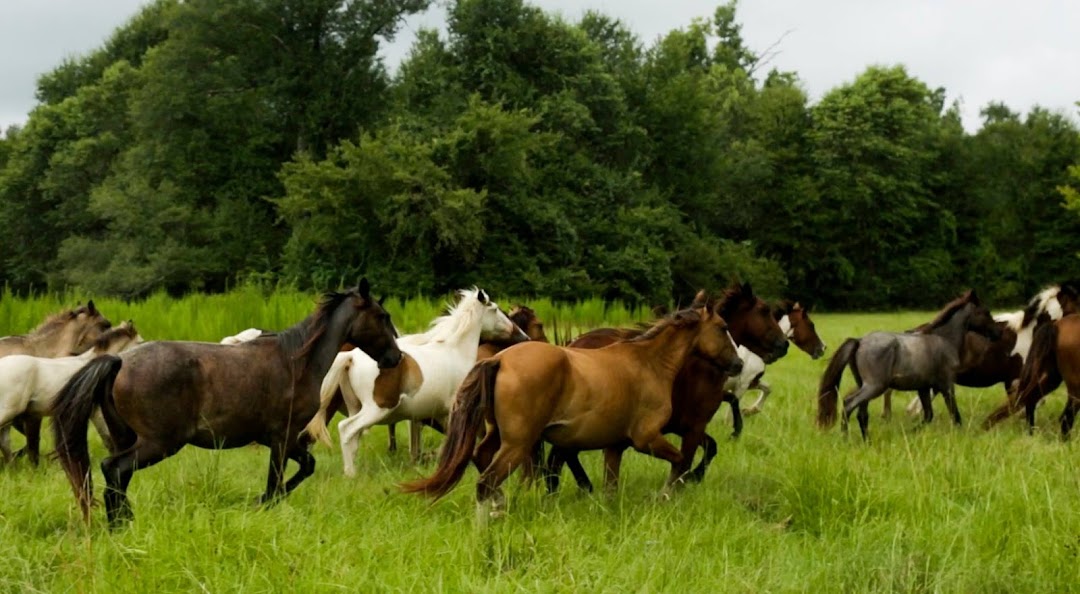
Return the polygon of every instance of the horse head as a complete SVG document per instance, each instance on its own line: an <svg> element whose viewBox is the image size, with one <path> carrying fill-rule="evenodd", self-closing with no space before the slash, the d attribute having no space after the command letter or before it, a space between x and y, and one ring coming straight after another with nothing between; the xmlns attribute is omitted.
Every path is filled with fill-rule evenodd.
<svg viewBox="0 0 1080 594"><path fill-rule="evenodd" d="M993 341L1001 340L1002 334L1002 326L995 321L989 309L982 304L974 289L970 289L961 296L960 302L963 307L971 309L965 320L965 329L982 335Z"/></svg>
<svg viewBox="0 0 1080 594"><path fill-rule="evenodd" d="M815 360L823 356L826 350L826 345L816 332L816 328L809 315L810 307L805 307L799 302L783 301L773 313L783 331L796 346L811 356Z"/></svg>
<svg viewBox="0 0 1080 594"><path fill-rule="evenodd" d="M728 324L709 304L704 306L680 311L673 314L668 318L678 323L685 319L693 317L697 318L701 326L697 335L694 348L698 355L710 362L724 373L731 375L737 375L742 371L743 362L739 356L737 346L729 330Z"/></svg>
<svg viewBox="0 0 1080 594"><path fill-rule="evenodd" d="M512 308L508 316L512 322L526 334L531 341L549 342L544 330L544 326L531 308L523 305L518 305Z"/></svg>
<svg viewBox="0 0 1080 594"><path fill-rule="evenodd" d="M511 320L489 296L483 289L474 288L470 290L460 292L461 300L456 308L472 308L480 314L480 339L484 341L497 341L511 345L530 340L529 336Z"/></svg>
<svg viewBox="0 0 1080 594"><path fill-rule="evenodd" d="M378 363L379 368L393 368L400 362L402 355L396 343L397 333L392 323L390 314L370 294L370 286L367 279L363 277L356 287L346 291L342 297L352 305L351 316L346 333L346 341L356 346Z"/></svg>
<svg viewBox="0 0 1080 594"><path fill-rule="evenodd" d="M727 323L733 338L737 344L745 347L768 363L772 362L784 356L788 349L788 338L774 317L768 304L754 294L749 282L740 284L736 282L724 292L715 310ZM698 303L697 297L694 304Z"/></svg>

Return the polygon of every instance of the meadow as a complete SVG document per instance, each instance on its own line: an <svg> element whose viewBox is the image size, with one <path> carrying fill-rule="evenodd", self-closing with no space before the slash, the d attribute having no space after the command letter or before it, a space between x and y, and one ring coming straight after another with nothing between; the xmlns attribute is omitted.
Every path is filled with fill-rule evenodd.
<svg viewBox="0 0 1080 594"><path fill-rule="evenodd" d="M774 390L762 414L747 418L743 437L732 442L726 406L709 431L721 441L720 452L703 484L685 487L669 500L658 497L668 465L631 451L623 461L621 489L614 496L580 494L566 475L562 492L552 497L511 477L506 517L478 523L473 500L476 474L471 468L458 488L438 504L396 492L395 483L431 472L431 459L412 466L405 451L386 454L386 430L378 427L362 439L357 480L343 477L338 449L315 446L316 473L282 503L266 510L254 503L265 485L268 450L253 446L218 453L191 448L135 476L129 491L136 519L124 529L108 532L100 505L89 527L83 523L63 473L54 461L35 469L20 460L0 470L0 590L28 592L261 592L265 591L672 592L970 592L1069 591L1080 585L1080 476L1074 471L1075 445L1058 440L1057 417L1064 399L1058 394L1039 410L1039 431L1031 438L1015 420L986 433L978 425L1002 397L1001 389L957 389L964 425L954 428L938 398L934 424L922 429L902 411L910 396L897 395L892 421L882 421L880 399L871 404L870 442L832 430L821 432L813 423L817 382L826 363L793 349L766 374ZM133 303L102 299L94 302L115 323L132 317L145 338L215 340L251 326L280 330L313 310L313 295L246 288L223 295L173 299L163 295ZM862 314L813 313L817 329L832 353L844 337L879 329L906 329L930 318L929 312ZM591 302L574 305L530 301L549 328L578 329L643 320L649 312ZM25 332L47 315L79 300L77 294L27 299L0 295L0 335ZM440 299L386 302L396 324L405 332L419 331L440 308ZM90 436L99 498L103 479L96 468L105 451L95 433ZM595 481L600 479L600 456L586 453L582 460ZM434 452L440 436L427 429L424 447Z"/></svg>

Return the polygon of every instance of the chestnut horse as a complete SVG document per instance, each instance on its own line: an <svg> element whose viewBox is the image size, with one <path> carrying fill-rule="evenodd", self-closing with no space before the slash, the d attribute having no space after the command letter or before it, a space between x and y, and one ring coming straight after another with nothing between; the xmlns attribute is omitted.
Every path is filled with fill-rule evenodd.
<svg viewBox="0 0 1080 594"><path fill-rule="evenodd" d="M471 459L481 471L477 489L477 503L502 505L501 483L520 465L528 461L537 444L543 439L567 450L605 449L608 478L617 478L622 452L628 447L672 463L668 485L678 477L684 456L661 433L672 412L671 395L674 378L692 354L728 373L737 373L742 366L724 320L708 306L699 309L686 309L660 321L641 336L600 349L579 349L532 342L523 343L476 364L459 390L437 469L432 477L401 485L403 491L442 497L458 483ZM487 425L488 429L478 447L475 441Z"/></svg>
<svg viewBox="0 0 1080 594"><path fill-rule="evenodd" d="M822 357L826 350L826 345L816 332L816 327L809 315L809 308L796 301L784 300L777 304L773 310L774 316L790 342L816 360ZM760 391L760 395L753 405L744 411L745 416L760 413L766 399L771 393L771 386L762 380L765 370L765 362L749 349L740 346L740 356L744 362L743 370L738 377L730 378L725 388L737 398L750 390L756 389Z"/></svg>
<svg viewBox="0 0 1080 594"><path fill-rule="evenodd" d="M705 450L701 463L685 478L699 483L718 450L716 440L706 433L706 428L724 400L732 405L734 430L733 437L738 437L742 427L738 398L723 389L728 375L700 357L691 357L676 377L671 395L672 415L662 431L682 436L680 467L672 469L681 477L690 467L699 444ZM755 295L749 283L735 283L723 293L716 308L728 325L733 340L740 348L745 348L771 362L786 354L788 340L768 304ZM567 463L580 489L591 491L593 487L578 458L577 453L553 447L547 462L547 487L549 491L557 490L562 463ZM582 335L569 345L578 348L598 348L639 335L640 329L599 329ZM690 307L702 307L705 294L700 292Z"/></svg>
<svg viewBox="0 0 1080 594"><path fill-rule="evenodd" d="M925 423L932 421L931 391L941 392L956 425L962 424L954 393L955 375L960 363L960 353L966 332L972 331L984 334L992 340L1000 339L1001 331L985 306L981 304L974 290L969 290L943 308L922 333L872 332L860 338L848 338L835 353L822 377L819 389L817 424L825 429L836 422L840 380L845 366L850 366L858 387L845 397L841 422L846 435L849 416L856 409L863 440L868 439L868 402L888 389L916 390L923 405Z"/></svg>
<svg viewBox="0 0 1080 594"><path fill-rule="evenodd" d="M314 472L315 458L307 451L308 441L298 439L299 432L318 409L320 384L343 342L357 344L383 367L396 366L401 358L390 316L370 295L366 278L355 289L327 295L312 315L285 331L232 346L201 342L162 341L148 343L117 356L102 355L85 366L57 394L53 412L56 449L87 521L92 499L86 426L95 409L101 407L117 452L101 463L106 484L105 505L110 525L114 526L132 513L125 493L134 472L174 455L187 444L210 449L236 448L255 442L270 448L267 488L261 500L268 503L287 494ZM301 467L286 483L283 476L287 459L295 460Z"/></svg>

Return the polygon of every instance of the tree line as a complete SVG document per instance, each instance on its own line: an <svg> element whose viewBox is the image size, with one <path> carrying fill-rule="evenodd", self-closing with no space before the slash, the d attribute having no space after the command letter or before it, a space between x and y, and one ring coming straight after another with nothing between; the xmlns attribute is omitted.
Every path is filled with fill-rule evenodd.
<svg viewBox="0 0 1080 594"><path fill-rule="evenodd" d="M379 43L392 38L403 17L426 8L429 0L156 0L123 25L96 51L64 62L38 79L37 104L24 127L10 129L0 142L0 281L18 292L70 286L131 299L155 292L220 291L237 282L269 282L321 289L365 273L391 294L433 294L479 282L495 293L568 299L587 296L658 304L738 276L768 295L788 295L832 308L935 307L971 285L996 302L1019 302L1044 284L1080 275L1076 243L1080 218L1080 132L1068 115L1036 107L1024 116L997 102L986 105L977 133L963 130L958 106L899 66L872 66L811 104L796 73L768 69L768 58L743 42L734 2L648 43L619 20L592 11L573 23L519 0L456 0L448 6L448 32L422 31L393 75L378 56Z"/></svg>

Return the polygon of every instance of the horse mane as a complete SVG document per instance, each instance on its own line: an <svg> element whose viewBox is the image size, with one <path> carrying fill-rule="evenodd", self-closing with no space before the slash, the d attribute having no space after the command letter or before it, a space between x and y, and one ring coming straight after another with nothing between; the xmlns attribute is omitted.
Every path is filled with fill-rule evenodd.
<svg viewBox="0 0 1080 594"><path fill-rule="evenodd" d="M458 291L459 299L456 304L448 304L447 313L434 319L429 325L429 329L424 334L416 335L408 342L415 345L427 344L435 342L442 342L459 333L465 328L474 323L474 317L476 310L472 305L479 302L479 289L475 286L469 289L462 289Z"/></svg>
<svg viewBox="0 0 1080 594"><path fill-rule="evenodd" d="M742 304L756 299L748 284L742 284L737 282L722 291L721 295L715 300L711 304L714 310L722 317L726 320L731 318Z"/></svg>
<svg viewBox="0 0 1080 594"><path fill-rule="evenodd" d="M970 290L949 303L939 312L935 318L925 325L923 332L928 332L943 325L958 311L964 306L970 303Z"/></svg>
<svg viewBox="0 0 1080 594"><path fill-rule="evenodd" d="M88 313L89 309L84 304L73 309L66 310L52 314L45 318L39 325L29 332L29 334L39 334L53 331L63 326L83 313Z"/></svg>
<svg viewBox="0 0 1080 594"><path fill-rule="evenodd" d="M1035 322L1042 313L1049 313L1053 318L1053 313L1049 311L1051 300L1056 300L1057 296L1063 289L1076 291L1074 281L1067 281L1067 282L1048 286L1031 298L1023 311L1023 317L1021 323L1020 328L1025 328ZM1060 306L1060 302L1057 305L1059 311L1057 317L1061 317Z"/></svg>
<svg viewBox="0 0 1080 594"><path fill-rule="evenodd" d="M99 350L107 348L114 339L119 336L123 336L133 340L138 333L134 325L129 322L124 322L119 325L112 328L101 334L94 342L91 348L93 350Z"/></svg>
<svg viewBox="0 0 1080 594"><path fill-rule="evenodd" d="M527 327L530 320L536 317L533 309L523 305L516 305L508 315L509 319L516 325L524 331Z"/></svg>
<svg viewBox="0 0 1080 594"><path fill-rule="evenodd" d="M702 318L699 310L691 308L676 311L658 320L654 323L643 333L638 336L629 339L625 342L632 342L648 340L656 336L669 327L679 328L701 322Z"/></svg>
<svg viewBox="0 0 1080 594"><path fill-rule="evenodd" d="M308 355L315 344L326 332L332 314L346 299L354 294L353 292L328 292L323 295L315 312L300 322L277 334L283 351L292 359L298 359Z"/></svg>
<svg viewBox="0 0 1080 594"><path fill-rule="evenodd" d="M773 318L778 321L786 315L790 315L794 310L797 302L789 299L783 299L775 304L772 310Z"/></svg>

